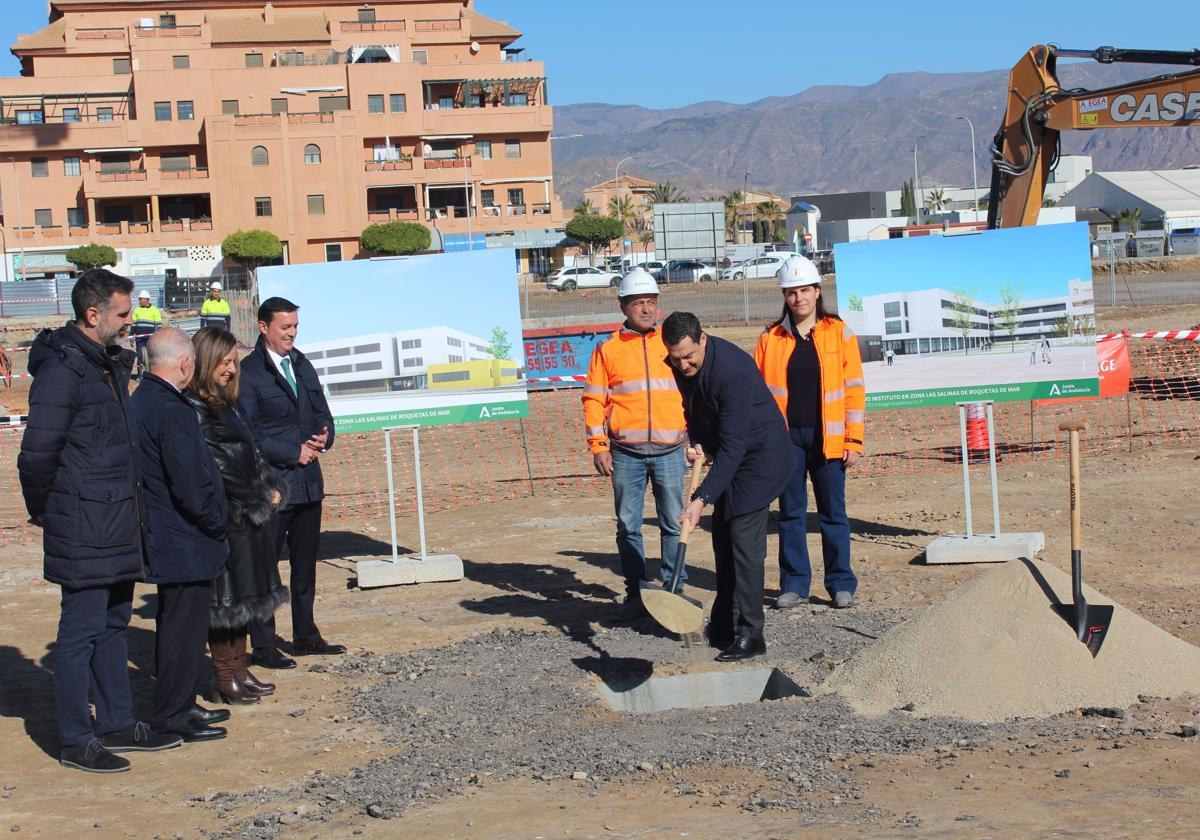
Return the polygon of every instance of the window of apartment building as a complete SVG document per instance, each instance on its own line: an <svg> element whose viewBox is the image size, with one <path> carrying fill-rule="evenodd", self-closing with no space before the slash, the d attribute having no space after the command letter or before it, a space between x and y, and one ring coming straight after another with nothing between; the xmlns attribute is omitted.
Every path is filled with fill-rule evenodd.
<svg viewBox="0 0 1200 840"><path fill-rule="evenodd" d="M258 52L249 52L244 55L245 68L259 68L263 67L263 54Z"/></svg>
<svg viewBox="0 0 1200 840"><path fill-rule="evenodd" d="M222 114L231 115L235 115L239 113L239 104L238 100L222 100L221 106L222 110Z"/></svg>
<svg viewBox="0 0 1200 840"><path fill-rule="evenodd" d="M80 122L80 110L76 107L63 108L63 123L75 123Z"/></svg>
<svg viewBox="0 0 1200 840"><path fill-rule="evenodd" d="M174 55L172 58L172 65L173 69L190 69L190 55Z"/></svg>
<svg viewBox="0 0 1200 840"><path fill-rule="evenodd" d="M342 248L341 243L326 243L325 248L325 262L334 262L342 260Z"/></svg>
<svg viewBox="0 0 1200 840"><path fill-rule="evenodd" d="M321 164L321 151L319 146L315 144L307 144L304 149L304 162L307 164Z"/></svg>
<svg viewBox="0 0 1200 840"><path fill-rule="evenodd" d="M113 121L113 109L110 107L97 107L97 120L101 122L109 122Z"/></svg>
<svg viewBox="0 0 1200 840"><path fill-rule="evenodd" d="M307 202L308 214L311 216L321 216L325 214L325 208L324 195L307 195Z"/></svg>
<svg viewBox="0 0 1200 840"><path fill-rule="evenodd" d="M401 340L401 349L416 349L421 347L422 345L421 339Z"/></svg>
<svg viewBox="0 0 1200 840"><path fill-rule="evenodd" d="M451 95L438 96L437 106L439 110L449 110L454 108L454 97Z"/></svg>
<svg viewBox="0 0 1200 840"><path fill-rule="evenodd" d="M513 188L507 190L508 204L517 212L523 212L525 204L524 192L523 188Z"/></svg>
<svg viewBox="0 0 1200 840"><path fill-rule="evenodd" d="M194 119L194 106L193 101L187 100L183 100L176 103L177 119L184 121L190 121Z"/></svg>
<svg viewBox="0 0 1200 840"><path fill-rule="evenodd" d="M406 368L413 367L418 367L423 365L423 357L411 357L403 359L402 366Z"/></svg>
<svg viewBox="0 0 1200 840"><path fill-rule="evenodd" d="M523 92L519 93L515 92L509 94L506 104L510 106L524 106L529 104L528 99L528 94Z"/></svg>
<svg viewBox="0 0 1200 840"><path fill-rule="evenodd" d="M411 54L412 62L417 64L428 65L428 50L413 50Z"/></svg>
<svg viewBox="0 0 1200 840"><path fill-rule="evenodd" d="M100 166L100 172L130 172L132 169L130 156L126 153L99 154Z"/></svg>
<svg viewBox="0 0 1200 840"><path fill-rule="evenodd" d="M254 146L251 151L251 162L252 166L265 166L269 165L269 155L267 149L262 146Z"/></svg>
<svg viewBox="0 0 1200 840"><path fill-rule="evenodd" d="M176 29L176 15L169 13L164 13L160 15L159 22L159 28L166 29Z"/></svg>
<svg viewBox="0 0 1200 840"><path fill-rule="evenodd" d="M349 96L323 96L318 99L320 113L329 113L342 110L349 110Z"/></svg>
<svg viewBox="0 0 1200 840"><path fill-rule="evenodd" d="M368 113L377 114L384 113L384 98L382 94L370 94L368 97Z"/></svg>
<svg viewBox="0 0 1200 840"><path fill-rule="evenodd" d="M160 156L160 169L163 171L188 171L191 167L191 161L189 153L162 153Z"/></svg>
<svg viewBox="0 0 1200 840"><path fill-rule="evenodd" d="M505 140L505 159L517 159L521 158L521 142L519 139L511 138Z"/></svg>
<svg viewBox="0 0 1200 840"><path fill-rule="evenodd" d="M272 216L272 203L270 197L255 197L255 217L268 217Z"/></svg>
<svg viewBox="0 0 1200 840"><path fill-rule="evenodd" d="M127 75L131 73L131 59L127 58L114 58L112 61L113 74L118 75Z"/></svg>
<svg viewBox="0 0 1200 840"><path fill-rule="evenodd" d="M85 227L86 223L82 208L73 207L67 209L67 222L68 226L74 228Z"/></svg>
<svg viewBox="0 0 1200 840"><path fill-rule="evenodd" d="M450 346L457 347L461 348L463 345L462 340L457 338L448 336L447 339L447 344Z"/></svg>
<svg viewBox="0 0 1200 840"><path fill-rule="evenodd" d="M156 101L154 104L154 116L156 121L170 121L172 117L171 103L168 101Z"/></svg>
<svg viewBox="0 0 1200 840"><path fill-rule="evenodd" d="M481 93L469 93L467 96L467 107L474 108L480 108L484 107L484 95Z"/></svg>
<svg viewBox="0 0 1200 840"><path fill-rule="evenodd" d="M288 102L286 98L271 98L271 114L276 115L288 114Z"/></svg>
<svg viewBox="0 0 1200 840"><path fill-rule="evenodd" d="M17 125L42 124L44 121L44 113L40 110L24 110L16 112L17 121Z"/></svg>
<svg viewBox="0 0 1200 840"><path fill-rule="evenodd" d="M394 93L390 95L390 110L394 113L401 113L406 112L406 95Z"/></svg>
<svg viewBox="0 0 1200 840"><path fill-rule="evenodd" d="M485 207L495 207L495 193L494 189L482 189L480 193L481 206Z"/></svg>
<svg viewBox="0 0 1200 840"><path fill-rule="evenodd" d="M361 8L357 10L357 22L362 23L372 23L376 22L376 13L374 9L368 8Z"/></svg>
<svg viewBox="0 0 1200 840"><path fill-rule="evenodd" d="M893 318L900 317L901 313L901 307L900 302L895 301L884 302L884 318Z"/></svg>
<svg viewBox="0 0 1200 840"><path fill-rule="evenodd" d="M39 227L49 227L53 225L52 216L52 209L35 209L34 216L35 225Z"/></svg>
<svg viewBox="0 0 1200 840"><path fill-rule="evenodd" d="M443 140L441 141L433 141L427 144L427 149L424 155L431 159L453 159L458 157L459 152L458 141L454 140Z"/></svg>
<svg viewBox="0 0 1200 840"><path fill-rule="evenodd" d="M475 140L475 154L482 159L492 159L492 145L490 140Z"/></svg>
<svg viewBox="0 0 1200 840"><path fill-rule="evenodd" d="M48 158L44 157L32 157L30 162L31 164L31 175L35 178L43 178L48 177Z"/></svg>
<svg viewBox="0 0 1200 840"><path fill-rule="evenodd" d="M64 157L64 175L69 176L79 176L81 173L81 159L78 157Z"/></svg>

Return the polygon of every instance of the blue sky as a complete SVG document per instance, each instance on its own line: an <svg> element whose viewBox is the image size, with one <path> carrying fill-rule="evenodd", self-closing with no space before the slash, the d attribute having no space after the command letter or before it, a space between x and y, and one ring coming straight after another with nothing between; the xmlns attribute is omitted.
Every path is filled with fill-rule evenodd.
<svg viewBox="0 0 1200 840"><path fill-rule="evenodd" d="M1086 222L1019 228L999 229L976 234L898 239L843 244L835 247L839 306L851 292L863 297L890 292L940 288L956 292L961 286L978 299L998 303L998 289L1004 286L1020 287L1021 299L1032 300L1066 294L1069 280L1091 278L1090 244Z"/></svg>
<svg viewBox="0 0 1200 840"><path fill-rule="evenodd" d="M710 99L742 103L768 96L793 94L815 84L869 85L890 72L967 72L1011 67L1032 44L1050 42L1088 50L1102 44L1161 49L1195 48L1195 27L1170 23L1187 19L1184 3L1141 8L1108 0L1050 2L1015 0L996 6L983 3L941 3L926 5L869 0L854 5L767 0L747 6L722 0L610 0L595 4L573 0L475 0L479 12L506 21L526 34L519 42L528 57L545 61L552 104L599 102L669 107ZM46 0L5 0L0 32L4 37L0 73L15 76L19 66L7 50L18 34L35 31L46 24Z"/></svg>
<svg viewBox="0 0 1200 840"><path fill-rule="evenodd" d="M313 263L259 269L261 298L279 294L302 307L297 344L302 350L305 343L379 332L391 332L445 325L489 340L494 326L504 327L514 348L520 348L521 323L514 257L512 249L490 249L450 254L429 255L393 260L358 260L333 263Z"/></svg>

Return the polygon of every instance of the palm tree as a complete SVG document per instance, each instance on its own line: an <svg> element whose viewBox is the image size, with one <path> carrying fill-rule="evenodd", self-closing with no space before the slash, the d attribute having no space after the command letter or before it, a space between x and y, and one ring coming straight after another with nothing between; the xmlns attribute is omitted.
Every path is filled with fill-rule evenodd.
<svg viewBox="0 0 1200 840"><path fill-rule="evenodd" d="M609 200L608 205L608 212L610 216L622 222L627 231L633 228L636 213L632 196L613 195Z"/></svg>
<svg viewBox="0 0 1200 840"><path fill-rule="evenodd" d="M1136 207L1131 209L1127 208L1120 211L1117 218L1122 228L1128 231L1132 235L1137 233L1140 228L1142 217L1142 207Z"/></svg>
<svg viewBox="0 0 1200 840"><path fill-rule="evenodd" d="M649 199L651 203L684 203L690 200L688 196L681 191L669 180L663 183L657 183L653 185L649 195Z"/></svg>
<svg viewBox="0 0 1200 840"><path fill-rule="evenodd" d="M925 209L931 212L938 212L946 208L951 203L943 188L937 188L929 191L926 196Z"/></svg>
<svg viewBox="0 0 1200 840"><path fill-rule="evenodd" d="M595 212L595 207L589 198L583 198L573 207L573 214L576 216L582 216L591 214Z"/></svg>
<svg viewBox="0 0 1200 840"><path fill-rule="evenodd" d="M649 245L654 242L654 232L651 230L643 230L638 237L639 242L643 245L644 254L649 251Z"/></svg>
<svg viewBox="0 0 1200 840"><path fill-rule="evenodd" d="M728 241L736 241L740 220L738 216L740 208L745 204L745 194L740 191L733 191L722 198L725 210L725 217L726 237Z"/></svg>

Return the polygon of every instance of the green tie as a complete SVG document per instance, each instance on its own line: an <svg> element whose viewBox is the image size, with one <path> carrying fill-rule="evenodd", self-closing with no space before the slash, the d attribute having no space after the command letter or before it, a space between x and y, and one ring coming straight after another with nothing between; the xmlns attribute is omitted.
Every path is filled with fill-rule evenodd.
<svg viewBox="0 0 1200 840"><path fill-rule="evenodd" d="M291 363L289 358L285 356L281 360L284 376L294 396L298 396L296 384L291 368Z"/></svg>

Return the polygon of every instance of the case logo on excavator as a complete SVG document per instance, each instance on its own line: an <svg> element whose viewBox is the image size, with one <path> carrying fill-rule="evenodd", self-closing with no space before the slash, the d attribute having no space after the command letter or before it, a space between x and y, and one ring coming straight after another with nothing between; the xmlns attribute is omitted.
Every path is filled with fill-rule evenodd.
<svg viewBox="0 0 1200 840"><path fill-rule="evenodd" d="M1117 123L1194 121L1200 118L1200 91L1188 93L1174 91L1162 95L1161 102L1158 94L1154 93L1145 94L1141 99L1131 94L1123 94L1113 97L1109 111L1112 120Z"/></svg>

